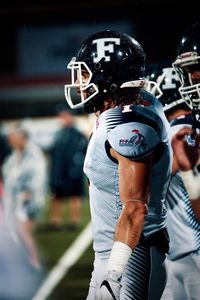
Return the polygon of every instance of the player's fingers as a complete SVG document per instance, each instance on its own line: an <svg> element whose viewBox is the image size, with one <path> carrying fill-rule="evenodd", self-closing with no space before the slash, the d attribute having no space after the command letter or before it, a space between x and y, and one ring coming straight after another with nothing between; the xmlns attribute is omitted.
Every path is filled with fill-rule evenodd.
<svg viewBox="0 0 200 300"><path fill-rule="evenodd" d="M185 127L181 129L176 133L175 137L178 139L184 138L186 135L190 135L192 133L192 129L190 128Z"/></svg>

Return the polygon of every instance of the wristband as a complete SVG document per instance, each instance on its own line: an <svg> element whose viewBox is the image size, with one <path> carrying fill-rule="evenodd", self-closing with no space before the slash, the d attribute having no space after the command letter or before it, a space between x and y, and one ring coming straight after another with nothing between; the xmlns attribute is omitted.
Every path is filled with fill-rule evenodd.
<svg viewBox="0 0 200 300"><path fill-rule="evenodd" d="M106 271L115 271L121 274L122 274L128 262L130 256L132 252L132 250L127 244L117 241L115 241L113 245L106 269Z"/></svg>
<svg viewBox="0 0 200 300"><path fill-rule="evenodd" d="M182 178L184 184L188 193L190 199L194 200L199 198L200 196L200 175L198 174L195 175L194 170L190 170L186 171L180 171L180 174Z"/></svg>

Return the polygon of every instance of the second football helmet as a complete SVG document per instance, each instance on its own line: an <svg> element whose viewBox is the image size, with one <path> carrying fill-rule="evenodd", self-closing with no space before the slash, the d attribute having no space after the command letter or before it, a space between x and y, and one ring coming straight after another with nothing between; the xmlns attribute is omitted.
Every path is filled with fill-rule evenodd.
<svg viewBox="0 0 200 300"><path fill-rule="evenodd" d="M169 62L168 64L160 65L153 65L149 68L147 78L146 89L159 99L163 106L164 111L167 111L174 108L174 107L183 103L185 103L184 99L182 99L180 93L179 94L180 81L178 76L176 72Z"/></svg>
<svg viewBox="0 0 200 300"><path fill-rule="evenodd" d="M117 31L106 30L97 33L91 36L84 41L76 56L69 62L68 67L71 71L71 83L65 85L65 96L68 103L71 108L76 108L90 106L91 110L98 110L98 101L102 102L108 98L113 98L115 93L124 88L136 88L144 86L145 56L143 48L135 39L124 33L117 32Z"/></svg>
<svg viewBox="0 0 200 300"><path fill-rule="evenodd" d="M177 73L181 82L181 86L179 90L182 97L189 105L195 109L200 110L200 76L196 82L192 81L192 75L191 77L192 72L196 71L200 71L200 23L195 23L188 29L182 37L178 50L178 55L176 59L173 64L173 66Z"/></svg>

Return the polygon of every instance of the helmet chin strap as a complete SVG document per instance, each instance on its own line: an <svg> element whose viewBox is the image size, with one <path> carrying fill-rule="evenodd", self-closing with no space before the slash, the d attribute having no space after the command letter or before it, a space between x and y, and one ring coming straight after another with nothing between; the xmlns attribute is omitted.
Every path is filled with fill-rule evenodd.
<svg viewBox="0 0 200 300"><path fill-rule="evenodd" d="M92 100L89 101L84 104L84 111L87 113L91 113L95 112L94 109L94 101Z"/></svg>
<svg viewBox="0 0 200 300"><path fill-rule="evenodd" d="M84 104L84 111L87 113L95 113L104 109L104 102L102 98L100 96L96 95L96 96Z"/></svg>
<svg viewBox="0 0 200 300"><path fill-rule="evenodd" d="M91 100L87 101L84 105L84 111L88 113L95 113L99 111L103 111L105 108L105 103L104 101L110 97L118 88L117 84L113 83L108 83L106 87L106 83L104 82L105 89L103 91L101 87L98 87L98 94L95 95ZM88 93L87 97L89 97L91 95Z"/></svg>

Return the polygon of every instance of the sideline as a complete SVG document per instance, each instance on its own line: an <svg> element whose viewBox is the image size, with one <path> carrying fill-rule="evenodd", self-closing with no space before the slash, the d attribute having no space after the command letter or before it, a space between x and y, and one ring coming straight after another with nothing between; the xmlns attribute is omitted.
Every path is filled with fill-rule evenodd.
<svg viewBox="0 0 200 300"><path fill-rule="evenodd" d="M85 228L73 243L59 260L56 266L52 269L47 277L39 289L36 293L32 300L44 300L50 295L52 291L59 282L66 274L70 268L74 265L90 244L92 240L91 227L91 222L89 222L87 226Z"/></svg>

